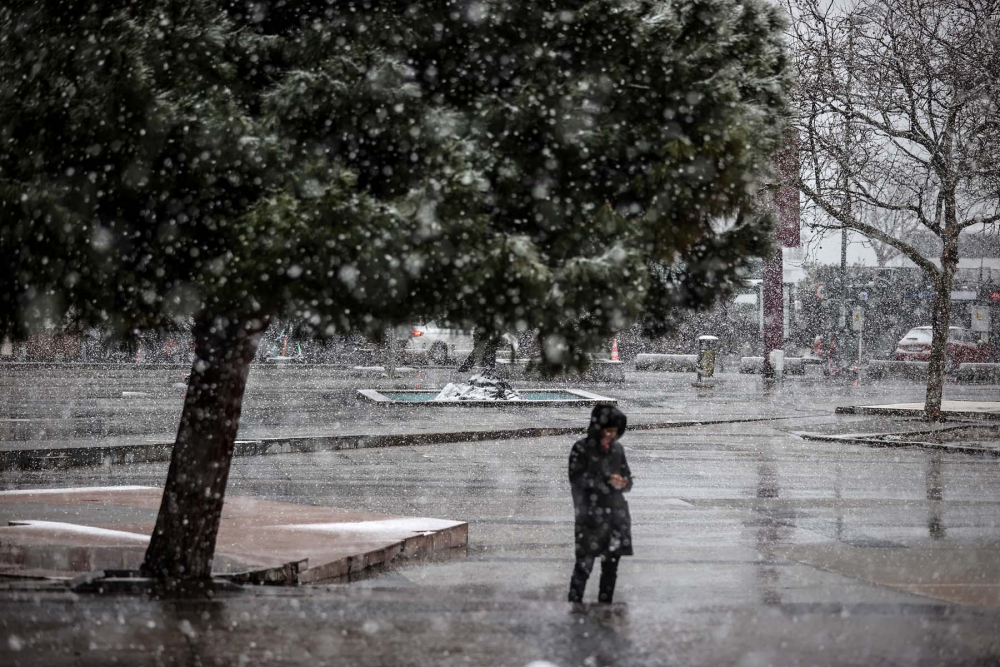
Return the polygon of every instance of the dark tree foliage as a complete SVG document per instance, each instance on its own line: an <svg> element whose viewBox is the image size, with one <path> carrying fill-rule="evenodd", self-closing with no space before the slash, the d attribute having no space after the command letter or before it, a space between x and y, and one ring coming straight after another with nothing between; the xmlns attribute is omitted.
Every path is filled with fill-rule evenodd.
<svg viewBox="0 0 1000 667"><path fill-rule="evenodd" d="M192 321L196 357L160 513L145 565L149 574L175 579L208 577L249 364L262 332L274 316L298 320L320 335L352 331L376 332L389 325L430 318L494 332L537 327L545 366L584 367L588 351L643 313L661 323L674 308L704 305L733 287L747 259L767 251L770 219L756 202L779 136L786 76L778 13L764 0L679 0L672 2L370 2L194 0L75 1L15 0L0 7L0 252L0 335L20 337L40 328L98 324L124 332Z"/></svg>

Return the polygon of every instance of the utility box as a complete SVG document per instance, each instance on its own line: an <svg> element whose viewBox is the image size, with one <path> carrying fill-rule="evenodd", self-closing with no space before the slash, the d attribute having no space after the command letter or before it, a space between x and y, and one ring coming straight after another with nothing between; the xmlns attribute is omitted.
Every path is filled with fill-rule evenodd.
<svg viewBox="0 0 1000 667"><path fill-rule="evenodd" d="M784 350L776 349L769 353L768 358L773 376L774 380L779 380L783 378L785 367L785 363Z"/></svg>

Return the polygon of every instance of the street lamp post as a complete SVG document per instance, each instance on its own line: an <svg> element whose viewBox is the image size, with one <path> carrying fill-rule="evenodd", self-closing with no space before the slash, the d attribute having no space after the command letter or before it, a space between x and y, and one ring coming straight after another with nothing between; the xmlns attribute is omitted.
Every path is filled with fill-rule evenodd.
<svg viewBox="0 0 1000 667"><path fill-rule="evenodd" d="M847 257L848 231L846 227L841 227L841 234L840 282L840 308L838 324L838 328L842 337L846 334L847 320L848 285L847 270ZM848 199L846 207L847 215L851 215L851 209L850 198L848 194Z"/></svg>
<svg viewBox="0 0 1000 667"><path fill-rule="evenodd" d="M854 50L855 28L868 24L868 19L863 16L852 14L847 19L851 26L848 34L846 78L847 124L845 135L845 159L850 160L852 154L853 134L852 101L852 71L854 64ZM840 310L838 326L840 339L836 348L844 353L848 329L847 312L847 305L849 288L848 284L847 265L848 228L842 224L841 229L840 299ZM841 173L844 185L844 210L847 219L852 219L853 213L850 175L846 164L841 164Z"/></svg>

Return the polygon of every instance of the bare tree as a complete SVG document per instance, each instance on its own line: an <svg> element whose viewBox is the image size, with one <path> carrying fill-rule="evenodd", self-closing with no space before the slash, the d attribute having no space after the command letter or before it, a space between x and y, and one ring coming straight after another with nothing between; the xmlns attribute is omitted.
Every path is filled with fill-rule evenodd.
<svg viewBox="0 0 1000 667"><path fill-rule="evenodd" d="M909 241L924 232L924 227L915 215L908 211L896 210L887 210L854 202L853 207L854 211L861 221L881 231L888 236ZM886 267L889 262L903 254L897 247L865 236L862 244L873 251L877 266ZM902 199L897 196L885 197L890 201Z"/></svg>
<svg viewBox="0 0 1000 667"><path fill-rule="evenodd" d="M1000 0L860 0L851 4L838 0L785 0L790 14L789 43L798 78L793 114L801 139L801 165L797 186L804 195L814 226L826 229L850 229L909 258L933 279L936 291L932 320L934 332L925 407L927 419L939 420L952 283L958 264L958 234L976 224L994 225L1000 218L997 137L1000 132ZM915 229L928 230L941 240L938 262L925 257L910 240Z"/></svg>

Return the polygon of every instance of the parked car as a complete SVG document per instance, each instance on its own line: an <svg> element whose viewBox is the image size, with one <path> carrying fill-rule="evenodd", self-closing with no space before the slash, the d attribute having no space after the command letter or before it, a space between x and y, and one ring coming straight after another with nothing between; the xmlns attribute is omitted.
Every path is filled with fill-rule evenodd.
<svg viewBox="0 0 1000 667"><path fill-rule="evenodd" d="M397 329L397 337L405 341L401 351L406 358L443 365L453 362L463 362L474 349L475 341L473 332L465 330L442 328L433 323L422 325L413 325L405 329ZM516 336L508 333L502 335L498 352L498 357L509 357L518 353L519 342Z"/></svg>
<svg viewBox="0 0 1000 667"><path fill-rule="evenodd" d="M451 361L464 359L474 348L473 332L464 330L440 328L434 322L421 325L412 325L406 331L407 337L404 352L407 357L414 357L441 365L446 364Z"/></svg>
<svg viewBox="0 0 1000 667"><path fill-rule="evenodd" d="M988 362L993 356L992 347L987 343L981 342L978 335L970 330L959 327L949 327L949 334L946 343L946 364L949 368L956 367L962 363L979 363ZM932 339L932 326L921 326L912 329L899 341L893 358L898 361L929 361Z"/></svg>

